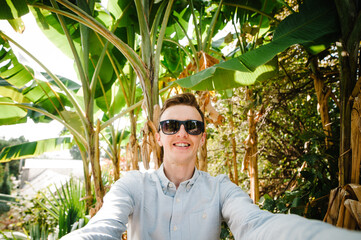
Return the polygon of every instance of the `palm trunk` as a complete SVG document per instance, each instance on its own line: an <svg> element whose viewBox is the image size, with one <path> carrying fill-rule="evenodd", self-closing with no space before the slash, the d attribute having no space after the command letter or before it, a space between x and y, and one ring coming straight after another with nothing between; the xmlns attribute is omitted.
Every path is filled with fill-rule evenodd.
<svg viewBox="0 0 361 240"><path fill-rule="evenodd" d="M89 160L87 157L87 153L84 151L80 150L80 153L82 157L83 162L83 166L84 178L85 185L86 197L85 195L87 209L89 210L93 203L93 199L91 187L91 175L89 169ZM80 147L79 149L81 149Z"/></svg>
<svg viewBox="0 0 361 240"><path fill-rule="evenodd" d="M113 181L116 182L120 177L120 149L118 149L118 148L115 141L114 142L114 149L115 151L113 155L113 164L114 170L113 175L114 173Z"/></svg>
<svg viewBox="0 0 361 240"><path fill-rule="evenodd" d="M321 77L318 70L318 65L317 58L314 58L311 63L311 68L313 73L312 78L313 76L315 91L317 96L319 113L321 117L321 120L324 132L326 137L325 140L326 148L329 148L332 144L332 132L330 119L329 115L328 100L331 90L330 89L325 87L324 81Z"/></svg>
<svg viewBox="0 0 361 240"><path fill-rule="evenodd" d="M226 161L225 164L228 169L229 175L228 173L229 179L233 182L234 182L233 177L232 165L230 163L229 155L227 149L225 152L225 157Z"/></svg>
<svg viewBox="0 0 361 240"><path fill-rule="evenodd" d="M359 91L359 95L355 98L352 111L351 120L351 138L352 158L351 183L358 184L360 183L360 175L361 153L361 91ZM361 77L360 79L357 81L361 81Z"/></svg>
<svg viewBox="0 0 361 240"><path fill-rule="evenodd" d="M234 174L234 179L233 181L237 186L239 183L238 168L237 159L236 142L234 134L233 133L231 138L232 150L232 162ZM234 124L232 114L229 119L230 122L231 132L234 133Z"/></svg>
<svg viewBox="0 0 361 240"><path fill-rule="evenodd" d="M357 2L357 0L335 0L336 6L338 12L342 35L340 40L337 44L338 49L341 75L340 82L340 97L341 101L340 118L340 146L339 169L339 185L342 186L351 182L352 162L351 137L351 118L352 102L349 100L357 80L357 73L359 69L358 60L358 56L361 37L360 33L361 29L359 12L361 7Z"/></svg>
<svg viewBox="0 0 361 240"><path fill-rule="evenodd" d="M131 135L129 139L129 150L128 148L129 153L128 158L129 156L129 161L131 164L131 169L133 170L137 170L139 169L138 160L138 144L136 136L136 119L134 116L134 111L132 111L128 114L130 114L131 132Z"/></svg>
<svg viewBox="0 0 361 240"><path fill-rule="evenodd" d="M104 188L102 181L101 172L99 153L99 137L100 123L98 120L96 132L91 127L89 130L90 136L90 140L88 148L88 156L90 160L92 168L92 173L94 184L96 200L96 204L95 208L91 209L90 215L92 216L99 210L103 203L103 198L105 193Z"/></svg>
<svg viewBox="0 0 361 240"><path fill-rule="evenodd" d="M249 133L248 139L246 143L246 151L245 155L249 159L245 159L248 163L248 169L250 180L250 184L251 198L253 199L254 203L257 203L259 199L259 182L258 175L257 152L257 148L258 138L256 130L256 122L255 117L254 110L251 108L248 113ZM252 91L247 88L247 100L251 99L251 97Z"/></svg>
<svg viewBox="0 0 361 240"><path fill-rule="evenodd" d="M207 139L205 139L205 141L199 152L199 161L198 159L199 165L199 170L207 172L208 168L207 159Z"/></svg>
<svg viewBox="0 0 361 240"><path fill-rule="evenodd" d="M343 186L346 184L351 182L352 153L351 150L351 111L352 107L349 98L354 85L352 80L353 78L351 73L350 64L350 60L349 55L341 56L343 52L348 52L345 48L341 47L339 50L341 70L340 91L341 104L340 115L340 145L339 170L339 185Z"/></svg>

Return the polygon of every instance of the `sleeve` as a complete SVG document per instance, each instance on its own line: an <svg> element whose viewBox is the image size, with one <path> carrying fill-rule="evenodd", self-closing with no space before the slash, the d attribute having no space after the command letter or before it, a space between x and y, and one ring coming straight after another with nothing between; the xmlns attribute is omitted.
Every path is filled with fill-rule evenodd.
<svg viewBox="0 0 361 240"><path fill-rule="evenodd" d="M115 183L111 188L109 192L105 195L103 205L96 215L92 218L86 226L82 228L72 232L61 238L61 240L94 240L98 239L105 240L120 240L122 235L126 230L126 225L128 222L128 218L133 212L136 200L136 193L138 184L136 182L137 177L134 172L130 172Z"/></svg>
<svg viewBox="0 0 361 240"><path fill-rule="evenodd" d="M318 239L337 240L361 240L361 232L342 229L318 220L312 220L293 214L275 214L259 209L259 207L253 203L249 196L236 185L231 182L225 175L221 180L221 195L222 215L229 227L236 240L271 240L275 239L282 240L314 240Z"/></svg>

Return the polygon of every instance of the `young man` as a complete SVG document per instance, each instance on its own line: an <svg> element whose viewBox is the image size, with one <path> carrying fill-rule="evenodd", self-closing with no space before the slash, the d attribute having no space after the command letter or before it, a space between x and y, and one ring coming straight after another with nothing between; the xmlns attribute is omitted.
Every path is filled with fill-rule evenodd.
<svg viewBox="0 0 361 240"><path fill-rule="evenodd" d="M247 194L234 184L224 175L213 177L206 173L197 170L195 166L197 150L205 143L204 117L193 95L188 93L172 97L165 102L161 112L157 140L164 151L163 165L153 173L141 173L137 171L128 172L124 177L115 183L105 197L103 206L84 228L71 233L62 239L121 239L122 234L126 229L130 240L168 240L172 239L195 240L214 240L219 239L221 222L226 221L236 239L270 239L274 240L293 239L305 240L310 239L350 239L361 240L361 233L340 229L320 221L310 220L294 215L274 214L261 210L254 204Z"/></svg>

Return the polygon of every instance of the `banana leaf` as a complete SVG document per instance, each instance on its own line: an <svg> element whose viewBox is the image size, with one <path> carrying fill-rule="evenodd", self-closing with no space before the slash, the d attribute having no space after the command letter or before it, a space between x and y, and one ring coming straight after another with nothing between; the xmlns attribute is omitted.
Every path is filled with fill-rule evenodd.
<svg viewBox="0 0 361 240"><path fill-rule="evenodd" d="M0 125L8 125L22 122L26 122L27 111L23 109L18 107L2 105L0 103ZM8 98L0 97L0 102L6 102L11 103L12 101ZM0 93L1 95L1 90L2 88L0 86Z"/></svg>
<svg viewBox="0 0 361 240"><path fill-rule="evenodd" d="M14 0L10 1L6 0L0 0L0 19L14 19L19 18L24 15L28 13L29 11L28 7L25 0Z"/></svg>
<svg viewBox="0 0 361 240"><path fill-rule="evenodd" d="M11 146L3 148L0 154L0 163L7 162L13 160L28 158L35 157L40 155L46 152L56 151L64 149L70 149L72 145L72 137L60 137L58 138L54 138L25 143Z"/></svg>
<svg viewBox="0 0 361 240"><path fill-rule="evenodd" d="M263 45L256 49L245 53L240 56L213 66L196 74L183 79L177 80L177 82L180 86L197 90L211 90L215 89L220 90L255 84L256 81L261 81L272 75L270 72L271 68L268 66L273 64L271 60L278 54L294 44L299 44L307 46L309 48L313 49L312 53L316 54L323 50L338 38L339 32L339 26L336 8L333 1L321 0L313 1L309 0L304 2L300 7L300 11L292 14L283 20L276 29L272 40L269 44ZM321 43L325 46L312 48L312 46L320 46Z"/></svg>

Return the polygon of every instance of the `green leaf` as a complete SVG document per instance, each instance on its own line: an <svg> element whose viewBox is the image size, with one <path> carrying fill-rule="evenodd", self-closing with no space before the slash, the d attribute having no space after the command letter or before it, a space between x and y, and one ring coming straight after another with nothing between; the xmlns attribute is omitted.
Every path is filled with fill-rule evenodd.
<svg viewBox="0 0 361 240"><path fill-rule="evenodd" d="M23 32L25 29L25 25L21 18L14 18L16 19L12 19L8 20L9 23L15 31L19 33L23 33Z"/></svg>
<svg viewBox="0 0 361 240"><path fill-rule="evenodd" d="M23 65L19 62L12 49L8 41L4 38L0 37L0 73L0 78L4 79L10 85L12 85L18 88L22 88L32 80L33 80L33 70L30 68ZM3 34L0 30L0 36ZM0 84L4 86L4 82Z"/></svg>
<svg viewBox="0 0 361 240"><path fill-rule="evenodd" d="M21 108L13 106L2 105L1 102L8 102L6 103L12 102L10 99L2 97L0 97L0 125L8 125L18 123L19 120L25 118L28 112ZM1 95L1 91L0 93Z"/></svg>
<svg viewBox="0 0 361 240"><path fill-rule="evenodd" d="M16 65L9 69L0 73L0 76L8 82L16 87L20 88L24 87L27 83L33 79L32 75L23 65L19 63L15 63Z"/></svg>
<svg viewBox="0 0 361 240"><path fill-rule="evenodd" d="M74 57L67 39L61 26L55 14L53 14L49 11L42 9L42 11L38 11L34 8L30 8L34 16L39 27L47 38L59 49L67 56L70 58L74 58ZM67 24L67 28L69 31L75 47L79 53L81 48L80 43L81 42L80 37L79 23L74 21L68 18L66 22Z"/></svg>
<svg viewBox="0 0 361 240"><path fill-rule="evenodd" d="M68 149L72 146L70 137L61 137L59 138L55 138L42 140L33 142L29 142L17 145L6 147L0 152L0 163L7 162L12 160L28 158L38 156L46 152L55 151L64 149Z"/></svg>
<svg viewBox="0 0 361 240"><path fill-rule="evenodd" d="M1 81L3 81L4 80L0 80L0 93L1 96L9 98L18 103L29 103L29 100L17 89L11 86L3 86L1 85Z"/></svg>
<svg viewBox="0 0 361 240"><path fill-rule="evenodd" d="M228 61L227 64L218 64L204 70L194 75L181 79L177 80L176 83L185 88L190 88L194 90L223 90L232 88L236 88L242 86L252 85L257 81L261 81L273 77L277 72L278 68L277 64L277 60L276 58L268 63L258 67L253 71L249 70L245 65L238 61Z"/></svg>
<svg viewBox="0 0 361 240"><path fill-rule="evenodd" d="M83 134L84 130L81 120L76 112L68 111L62 111L61 113L62 117L64 120L66 122L76 131Z"/></svg>
<svg viewBox="0 0 361 240"><path fill-rule="evenodd" d="M118 26L118 28L126 27L131 25L138 26L138 22L137 13L135 8L134 1L118 0L109 0L108 2L107 9L117 22ZM137 26L137 32L139 32L139 28ZM131 6L127 5L131 4Z"/></svg>
<svg viewBox="0 0 361 240"><path fill-rule="evenodd" d="M63 84L70 90L77 92L81 87L81 85L74 81L62 76L56 75ZM47 73L45 72L40 73L48 80L50 84L56 85L56 83L52 77Z"/></svg>
<svg viewBox="0 0 361 240"><path fill-rule="evenodd" d="M334 2L325 0L309 0L300 6L300 12L292 14L280 23L275 32L272 42L268 44L263 45L256 49L245 53L238 57L216 65L210 68L204 70L194 75L177 81L180 86L197 90L215 89L219 90L229 88L245 85L250 85L257 81L263 80L272 75L269 68L264 69L262 65L267 63L278 54L294 44L304 44L311 47L313 44L320 45L325 36L336 35L339 31L337 14ZM248 76L245 80L243 75ZM330 42L325 40L325 44ZM231 70L230 72L224 70ZM322 50L320 49L314 51Z"/></svg>
<svg viewBox="0 0 361 240"><path fill-rule="evenodd" d="M301 206L303 203L301 198L299 197L295 197L292 202L292 203L291 207L294 208Z"/></svg>
<svg viewBox="0 0 361 240"><path fill-rule="evenodd" d="M125 107L126 101L125 103L125 98L121 89L118 83L115 83L110 90L105 93L104 95L97 98L96 101L97 106L104 111L107 116L113 116L121 111L122 108Z"/></svg>
<svg viewBox="0 0 361 240"><path fill-rule="evenodd" d="M28 88L24 89L23 93L29 100L33 102L36 107L44 109L48 111L49 113L58 114L58 111L62 111L65 106L72 106L69 100L63 93L59 92L58 93L59 89L52 86L46 82L42 82L39 79L37 85L32 86Z"/></svg>
<svg viewBox="0 0 361 240"><path fill-rule="evenodd" d="M28 13L29 11L28 7L25 0L0 0L0 19L15 19L20 17Z"/></svg>

